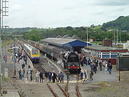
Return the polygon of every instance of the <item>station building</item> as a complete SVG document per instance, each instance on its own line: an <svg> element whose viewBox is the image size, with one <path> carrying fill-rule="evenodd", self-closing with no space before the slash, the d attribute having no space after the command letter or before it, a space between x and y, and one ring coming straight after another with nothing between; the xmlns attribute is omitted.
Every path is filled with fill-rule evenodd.
<svg viewBox="0 0 129 97"><path fill-rule="evenodd" d="M80 52L81 48L83 48L87 46L91 46L92 44L86 42L76 39L62 38L47 38L40 41L43 43L47 43L45 44L50 45L65 49L76 51Z"/></svg>
<svg viewBox="0 0 129 97"><path fill-rule="evenodd" d="M88 46L84 49L87 49L90 53L91 51L91 56L93 56L100 59L105 60L110 60L113 65L114 63L114 66L117 62L118 56L118 54L123 53L125 53L129 51L126 49L116 48L112 47L108 47L96 45L91 45L93 46Z"/></svg>

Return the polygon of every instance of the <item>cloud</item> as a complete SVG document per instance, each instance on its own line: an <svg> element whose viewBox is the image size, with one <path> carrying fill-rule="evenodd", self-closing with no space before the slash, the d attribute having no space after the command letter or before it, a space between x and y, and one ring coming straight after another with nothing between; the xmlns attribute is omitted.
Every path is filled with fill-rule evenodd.
<svg viewBox="0 0 129 97"><path fill-rule="evenodd" d="M98 5L105 6L122 6L129 5L129 0L100 0L96 1L97 6Z"/></svg>
<svg viewBox="0 0 129 97"><path fill-rule="evenodd" d="M112 20L120 16L129 14L129 6L125 5L128 4L129 4L129 1L127 0L115 0L117 1L109 0L88 0L90 1L84 0L41 0L10 0L9 9L9 17L5 18L5 24L10 26L11 27L51 27L70 26L88 26L92 24L101 24L108 21ZM123 3L123 7L122 5Z"/></svg>

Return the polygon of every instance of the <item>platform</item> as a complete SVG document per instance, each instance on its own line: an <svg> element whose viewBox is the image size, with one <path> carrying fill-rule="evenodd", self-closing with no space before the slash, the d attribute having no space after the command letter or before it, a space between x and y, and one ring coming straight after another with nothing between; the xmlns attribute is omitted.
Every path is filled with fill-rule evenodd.
<svg viewBox="0 0 129 97"><path fill-rule="evenodd" d="M4 94L1 96L0 97L20 97L17 91L10 91L6 94Z"/></svg>

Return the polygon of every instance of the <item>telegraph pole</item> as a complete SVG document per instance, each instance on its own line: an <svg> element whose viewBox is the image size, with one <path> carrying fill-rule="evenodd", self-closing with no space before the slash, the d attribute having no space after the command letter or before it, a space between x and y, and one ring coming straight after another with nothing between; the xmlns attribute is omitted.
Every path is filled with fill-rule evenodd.
<svg viewBox="0 0 129 97"><path fill-rule="evenodd" d="M119 32L117 28L117 46L119 42Z"/></svg>
<svg viewBox="0 0 129 97"><path fill-rule="evenodd" d="M121 34L121 29L119 33L120 33L120 43L122 43Z"/></svg>
<svg viewBox="0 0 129 97"><path fill-rule="evenodd" d="M3 36L2 38L3 34L4 22L4 16L8 16L8 0L0 0L0 94L2 97L2 69L3 59L3 55L2 42Z"/></svg>
<svg viewBox="0 0 129 97"><path fill-rule="evenodd" d="M116 46L116 31L114 31L114 43Z"/></svg>
<svg viewBox="0 0 129 97"><path fill-rule="evenodd" d="M2 64L2 49L1 51L2 45L2 39L1 41L2 33L2 1L0 0L0 94L2 97L2 90L1 92L2 88L2 84L1 86L2 80L2 70L1 72Z"/></svg>
<svg viewBox="0 0 129 97"><path fill-rule="evenodd" d="M88 31L88 26L87 29L87 48L88 46L88 36L89 38Z"/></svg>

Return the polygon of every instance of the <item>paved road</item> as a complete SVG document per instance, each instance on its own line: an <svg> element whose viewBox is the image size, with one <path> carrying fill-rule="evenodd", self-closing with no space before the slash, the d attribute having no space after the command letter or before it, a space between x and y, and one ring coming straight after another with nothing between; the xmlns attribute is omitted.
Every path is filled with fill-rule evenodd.
<svg viewBox="0 0 129 97"><path fill-rule="evenodd" d="M8 93L7 94L3 94L3 96L1 97L20 97L17 91L13 90L15 91L8 91Z"/></svg>

